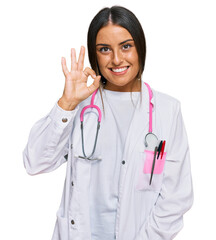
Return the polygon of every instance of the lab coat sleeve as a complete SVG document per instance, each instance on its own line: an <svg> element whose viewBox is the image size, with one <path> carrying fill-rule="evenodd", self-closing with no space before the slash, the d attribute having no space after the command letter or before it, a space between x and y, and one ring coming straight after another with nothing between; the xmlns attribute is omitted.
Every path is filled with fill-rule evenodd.
<svg viewBox="0 0 216 240"><path fill-rule="evenodd" d="M23 158L24 166L28 174L33 175L49 172L54 170L67 160L67 157L69 145L69 136L72 130L74 119L79 108L79 104L75 109L71 111L66 111L61 108L57 103L55 105L49 114L35 123L30 132L27 144L23 152Z"/></svg>
<svg viewBox="0 0 216 240"><path fill-rule="evenodd" d="M137 235L135 240L172 240L183 227L183 214L191 208L193 201L193 192L190 163L190 156L187 136L181 113L180 103L178 101L174 116L174 120L171 129L167 143L167 154L164 172L164 177L161 191L155 204L147 220L143 225Z"/></svg>

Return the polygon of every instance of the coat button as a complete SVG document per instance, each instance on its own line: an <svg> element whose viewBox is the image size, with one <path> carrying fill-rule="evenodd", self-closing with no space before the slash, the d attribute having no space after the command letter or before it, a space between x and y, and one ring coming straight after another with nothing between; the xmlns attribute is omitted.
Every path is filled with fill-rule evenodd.
<svg viewBox="0 0 216 240"><path fill-rule="evenodd" d="M71 183L72 186L74 186L73 180Z"/></svg>
<svg viewBox="0 0 216 240"><path fill-rule="evenodd" d="M62 118L62 122L66 123L68 120L67 118Z"/></svg>
<svg viewBox="0 0 216 240"><path fill-rule="evenodd" d="M74 225L75 224L74 220L71 220L71 224Z"/></svg>
<svg viewBox="0 0 216 240"><path fill-rule="evenodd" d="M125 161L123 159L122 164L125 164Z"/></svg>

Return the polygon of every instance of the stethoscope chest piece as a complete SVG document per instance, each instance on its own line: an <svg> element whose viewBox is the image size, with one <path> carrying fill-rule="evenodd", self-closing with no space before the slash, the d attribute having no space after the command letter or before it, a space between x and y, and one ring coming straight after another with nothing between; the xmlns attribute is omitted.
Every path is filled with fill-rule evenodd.
<svg viewBox="0 0 216 240"><path fill-rule="evenodd" d="M152 149L150 148L154 149L154 148L157 144L158 143L158 139L156 135L154 133L150 132L146 134L144 143L146 148L150 150Z"/></svg>

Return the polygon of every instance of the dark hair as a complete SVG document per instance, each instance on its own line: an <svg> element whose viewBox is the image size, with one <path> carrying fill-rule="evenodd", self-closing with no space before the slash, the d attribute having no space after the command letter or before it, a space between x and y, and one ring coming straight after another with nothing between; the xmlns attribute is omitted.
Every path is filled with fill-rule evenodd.
<svg viewBox="0 0 216 240"><path fill-rule="evenodd" d="M110 8L106 7L100 10L91 22L88 30L87 41L89 61L93 70L95 71L97 75L101 75L101 81L104 86L107 81L101 73L97 63L96 48L96 40L97 34L101 28L111 23L121 26L126 29L127 29L133 38L136 48L138 54L139 62L139 70L137 78L140 79L143 72L145 63L146 55L146 45L145 36L141 25L136 16L129 10L121 6L114 6Z"/></svg>

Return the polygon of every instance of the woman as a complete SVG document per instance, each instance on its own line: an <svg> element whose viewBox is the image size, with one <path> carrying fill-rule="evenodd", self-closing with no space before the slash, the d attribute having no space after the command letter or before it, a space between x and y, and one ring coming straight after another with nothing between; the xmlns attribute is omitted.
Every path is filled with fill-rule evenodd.
<svg viewBox="0 0 216 240"><path fill-rule="evenodd" d="M164 240L173 239L183 226L183 214L191 207L193 199L189 152L187 137L182 118L179 101L172 97L154 90L141 80L141 76L144 69L146 49L144 33L138 20L132 12L120 6L115 6L110 8L104 8L96 15L89 26L88 37L88 50L91 67L83 69L85 48L81 47L79 57L77 62L75 50L71 49L71 71L67 67L65 58L62 58L62 66L65 77L65 88L62 96L48 115L37 122L31 130L27 146L24 151L24 164L27 172L32 175L53 171L63 163L67 161L67 171L62 199L57 215L56 223L52 239L109 240L113 239L126 240ZM87 87L87 80L90 75L94 80L91 85ZM91 106L82 112L83 108L91 103ZM80 115L83 122L80 129Z"/></svg>

